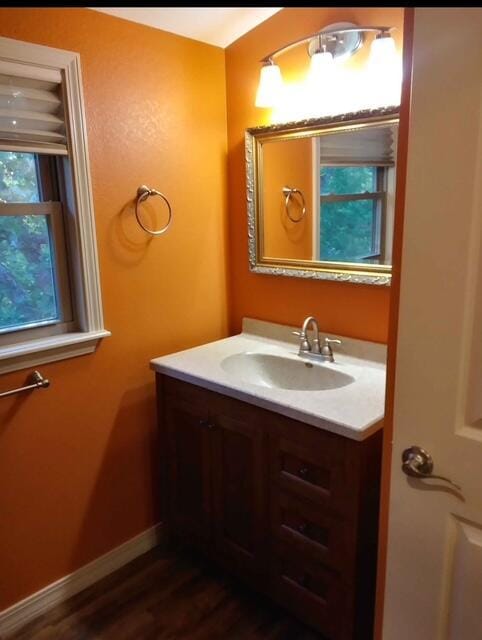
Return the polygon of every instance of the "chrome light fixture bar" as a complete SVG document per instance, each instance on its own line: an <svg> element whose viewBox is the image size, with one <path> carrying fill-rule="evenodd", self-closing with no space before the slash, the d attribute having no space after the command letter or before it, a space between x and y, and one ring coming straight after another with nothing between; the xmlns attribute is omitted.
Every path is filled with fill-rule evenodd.
<svg viewBox="0 0 482 640"><path fill-rule="evenodd" d="M312 70L327 68L336 58L341 59L350 57L361 48L365 39L364 33L377 33L374 42L384 39L389 39L391 44L394 44L390 32L394 28L387 26L359 26L352 23L343 22L329 25L321 30L308 36L296 40L273 51L261 59L262 66L260 79L256 99L256 107L270 107L274 105L281 92L283 84L280 68L274 62L275 57L303 43L308 43L308 53L311 58Z"/></svg>

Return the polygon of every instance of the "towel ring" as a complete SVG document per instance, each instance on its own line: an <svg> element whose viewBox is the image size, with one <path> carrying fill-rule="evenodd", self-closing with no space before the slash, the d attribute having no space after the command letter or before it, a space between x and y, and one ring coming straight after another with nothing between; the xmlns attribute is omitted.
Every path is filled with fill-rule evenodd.
<svg viewBox="0 0 482 640"><path fill-rule="evenodd" d="M169 228L172 218L172 210L169 202L166 196L158 190L152 189L144 185L138 187L135 208L135 213L136 219L141 228L150 235L157 236L161 235ZM168 210L168 220L164 227L158 230L153 230L146 227L139 217L139 206L151 196L160 196L164 201Z"/></svg>
<svg viewBox="0 0 482 640"><path fill-rule="evenodd" d="M286 213L289 219L294 223L299 223L304 217L306 213L306 205L304 196L301 190L294 188L287 187L283 187L282 191L285 196L285 207ZM297 218L293 218L290 213L289 205L291 197L295 194L299 194L301 200L302 208L301 215Z"/></svg>

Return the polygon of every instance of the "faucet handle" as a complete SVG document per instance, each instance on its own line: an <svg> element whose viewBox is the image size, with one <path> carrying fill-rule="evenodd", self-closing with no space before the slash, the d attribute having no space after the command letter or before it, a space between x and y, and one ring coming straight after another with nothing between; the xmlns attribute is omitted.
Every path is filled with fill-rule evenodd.
<svg viewBox="0 0 482 640"><path fill-rule="evenodd" d="M324 342L324 344L328 345L333 344L342 344L342 341L338 339L333 339L325 337Z"/></svg>
<svg viewBox="0 0 482 640"><path fill-rule="evenodd" d="M303 331L292 331L291 333L296 336L300 338L300 352L309 352L311 351L311 347L309 343L305 332Z"/></svg>
<svg viewBox="0 0 482 640"><path fill-rule="evenodd" d="M324 340L323 346L321 350L321 354L327 361L334 362L333 352L330 344L342 344L341 340L337 339L332 339L325 337Z"/></svg>

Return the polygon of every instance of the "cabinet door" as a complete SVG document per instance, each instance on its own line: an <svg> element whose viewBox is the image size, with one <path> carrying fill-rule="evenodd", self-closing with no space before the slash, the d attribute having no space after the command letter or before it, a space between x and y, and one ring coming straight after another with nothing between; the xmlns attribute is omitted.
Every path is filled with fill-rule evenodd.
<svg viewBox="0 0 482 640"><path fill-rule="evenodd" d="M263 460L265 456L264 449L263 411L237 401L226 398L219 398L211 419L213 424L213 492L215 515L215 541L216 553L220 559L239 575L256 579L257 585L261 586L262 576L266 574L266 556L264 552L266 531L266 483Z"/></svg>
<svg viewBox="0 0 482 640"><path fill-rule="evenodd" d="M164 420L167 433L168 448L169 500L169 517L170 525L176 535L202 547L206 546L211 536L211 483L210 479L211 457L211 448L207 407L197 402L191 403L189 397L182 398L167 396L165 400Z"/></svg>

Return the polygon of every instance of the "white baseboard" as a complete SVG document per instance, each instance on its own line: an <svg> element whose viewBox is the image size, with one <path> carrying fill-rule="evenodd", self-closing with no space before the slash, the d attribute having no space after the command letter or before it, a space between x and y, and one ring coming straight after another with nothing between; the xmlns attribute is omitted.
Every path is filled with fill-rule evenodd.
<svg viewBox="0 0 482 640"><path fill-rule="evenodd" d="M74 572L62 578L4 610L0 612L0 638L6 638L15 631L46 611L91 585L153 548L161 542L162 534L162 524L157 524Z"/></svg>

